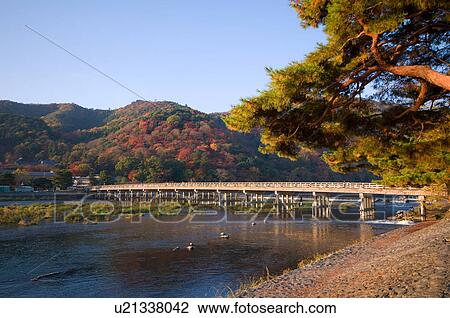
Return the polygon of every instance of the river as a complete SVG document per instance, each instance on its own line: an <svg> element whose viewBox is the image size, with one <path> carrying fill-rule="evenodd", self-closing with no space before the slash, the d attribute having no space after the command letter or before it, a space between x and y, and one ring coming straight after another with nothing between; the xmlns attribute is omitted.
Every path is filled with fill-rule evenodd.
<svg viewBox="0 0 450 318"><path fill-rule="evenodd" d="M260 220L253 226L247 222L218 222L194 223L186 221L179 223L161 223L147 216L138 223L123 219L111 223L85 224L45 223L30 227L0 226L0 297L206 297L223 296L251 277L265 275L266 269L272 274L277 274L287 267L296 267L297 262L317 254L337 250L356 240L366 240L396 227L392 225L342 222L264 222ZM218 239L220 231L230 234L230 239ZM189 251L185 248L189 242L195 243L195 250ZM49 273L54 273L35 281L31 279ZM181 248L176 251L171 251L176 246Z"/></svg>

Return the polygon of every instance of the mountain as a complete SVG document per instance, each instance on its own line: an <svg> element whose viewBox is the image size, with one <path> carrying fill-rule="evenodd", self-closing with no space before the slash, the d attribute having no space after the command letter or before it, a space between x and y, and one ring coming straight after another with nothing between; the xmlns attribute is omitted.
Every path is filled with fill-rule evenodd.
<svg viewBox="0 0 450 318"><path fill-rule="evenodd" d="M343 175L332 172L319 158L317 154L305 153L304 158L297 161L279 158L273 155L265 155L258 152L259 140L257 134L242 134L228 130L221 119L221 113L208 114L168 101L157 102L137 101L118 109L111 111L87 109L75 104L24 104L7 101L0 101L0 161L11 163L20 157L32 160L52 159L69 168L77 175L102 172L120 182L137 181L181 181L185 180L206 181L220 180L224 181L241 180L251 181L266 180L298 180L367 180L371 178L366 174L355 174Z"/></svg>
<svg viewBox="0 0 450 318"><path fill-rule="evenodd" d="M53 143L54 136L53 135L50 127L48 127L44 121L38 118L27 117L11 113L9 114L0 112L0 161L7 159L11 160L20 157L27 157L31 159L35 157L49 157L49 153L44 153L46 148L47 149L51 148L50 144Z"/></svg>
<svg viewBox="0 0 450 318"><path fill-rule="evenodd" d="M101 110L87 109L72 103L62 103L58 104L54 103L50 104L25 104L4 100L0 100L0 113L13 114L23 116L29 118L34 118L43 120L48 126L56 129L62 132L68 132L92 128L103 124L111 111Z"/></svg>

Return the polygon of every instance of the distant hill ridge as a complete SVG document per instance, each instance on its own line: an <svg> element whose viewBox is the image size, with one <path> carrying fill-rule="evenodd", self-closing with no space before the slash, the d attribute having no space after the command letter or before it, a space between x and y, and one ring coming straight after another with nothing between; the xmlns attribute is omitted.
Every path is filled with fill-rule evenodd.
<svg viewBox="0 0 450 318"><path fill-rule="evenodd" d="M183 105L168 101L151 102L138 100L126 106L113 110L88 109L72 103L26 104L3 100L0 103L0 162L12 163L19 158L38 160L50 159L70 168L76 175L85 175L102 171L120 182L135 181L172 181L193 180L197 181L272 180L366 180L371 178L366 174L339 175L333 172L314 154L305 154L305 158L295 162L270 155L264 155L258 152L259 140L256 134L242 134L228 130L221 119L221 113L207 114Z"/></svg>
<svg viewBox="0 0 450 318"><path fill-rule="evenodd" d="M107 110L88 109L73 103L62 103L40 104L27 104L4 100L0 100L0 113L14 114L17 115L34 118L40 118L51 127L57 128L64 132L73 131L79 129L87 129L95 127L103 123L111 112Z"/></svg>

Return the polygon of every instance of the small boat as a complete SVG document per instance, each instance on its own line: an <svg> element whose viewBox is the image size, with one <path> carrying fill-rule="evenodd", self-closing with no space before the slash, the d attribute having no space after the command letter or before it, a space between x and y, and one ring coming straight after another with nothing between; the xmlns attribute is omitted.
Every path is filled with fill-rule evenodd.
<svg viewBox="0 0 450 318"><path fill-rule="evenodd" d="M229 235L223 232L221 232L219 236L219 238L225 239L229 239Z"/></svg>
<svg viewBox="0 0 450 318"><path fill-rule="evenodd" d="M256 222L252 222L251 225L251 226L255 226L256 224Z"/></svg>
<svg viewBox="0 0 450 318"><path fill-rule="evenodd" d="M194 249L194 245L191 241L187 247L186 247L189 251Z"/></svg>

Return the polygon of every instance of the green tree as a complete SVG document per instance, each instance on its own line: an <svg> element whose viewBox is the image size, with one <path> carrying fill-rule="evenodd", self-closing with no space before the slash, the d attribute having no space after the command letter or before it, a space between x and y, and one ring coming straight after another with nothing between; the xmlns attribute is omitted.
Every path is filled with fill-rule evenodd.
<svg viewBox="0 0 450 318"><path fill-rule="evenodd" d="M147 158L146 158L142 164L142 168L145 172L146 179L144 180L147 182L158 182L162 181L162 169L161 162L159 158L155 156L151 156Z"/></svg>
<svg viewBox="0 0 450 318"><path fill-rule="evenodd" d="M16 169L14 174L15 178L15 182L17 186L23 185L27 185L29 184L31 179L30 178L28 171L24 169Z"/></svg>
<svg viewBox="0 0 450 318"><path fill-rule="evenodd" d="M142 182L146 181L147 177L147 175L146 171L142 168L138 169L137 171L136 178L135 176L136 181L141 182Z"/></svg>
<svg viewBox="0 0 450 318"><path fill-rule="evenodd" d="M282 69L267 69L271 80L268 88L255 97L242 100L224 120L230 129L247 132L257 129L261 133L262 153L273 153L293 159L297 159L302 148L324 150L324 160L336 171L345 172L366 168L383 178L384 183L392 185L407 185L420 186L434 183L443 184L448 183L450 158L449 149L450 45L449 2L416 0L381 1L377 0L334 1L326 0L312 1L291 1L291 5L298 13L304 27L321 27L328 36L326 44L321 44L301 62L294 62Z"/></svg>
<svg viewBox="0 0 450 318"><path fill-rule="evenodd" d="M14 174L10 173L1 173L0 176L0 185L7 185L11 186L11 187L15 185L15 178Z"/></svg>
<svg viewBox="0 0 450 318"><path fill-rule="evenodd" d="M98 179L96 178L94 173L92 172L90 172L89 175L89 182L91 186L99 185L98 184Z"/></svg>
<svg viewBox="0 0 450 318"><path fill-rule="evenodd" d="M33 188L41 190L49 190L53 188L53 181L47 178L36 178L31 180L31 184L33 187Z"/></svg>
<svg viewBox="0 0 450 318"><path fill-rule="evenodd" d="M115 167L116 175L125 176L127 176L131 171L136 169L140 161L136 158L130 157L125 157L118 161L115 165Z"/></svg>
<svg viewBox="0 0 450 318"><path fill-rule="evenodd" d="M113 180L106 170L101 170L99 174L99 180L98 180L100 184L104 185L105 184L109 184L113 183Z"/></svg>
<svg viewBox="0 0 450 318"><path fill-rule="evenodd" d="M162 165L162 168L164 172L164 177L165 181L174 182L180 182L185 181L187 180L187 176L186 165L184 162L177 160L165 160Z"/></svg>
<svg viewBox="0 0 450 318"><path fill-rule="evenodd" d="M169 116L166 121L167 121L167 123L173 126L177 126L180 122L181 119L179 115L174 114L174 115Z"/></svg>
<svg viewBox="0 0 450 318"><path fill-rule="evenodd" d="M55 176L53 181L55 186L60 188L60 189L64 190L71 186L72 186L73 182L72 178L73 176L71 171L66 169L61 169L56 172Z"/></svg>

